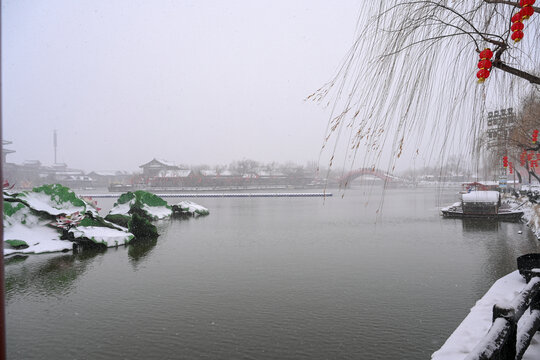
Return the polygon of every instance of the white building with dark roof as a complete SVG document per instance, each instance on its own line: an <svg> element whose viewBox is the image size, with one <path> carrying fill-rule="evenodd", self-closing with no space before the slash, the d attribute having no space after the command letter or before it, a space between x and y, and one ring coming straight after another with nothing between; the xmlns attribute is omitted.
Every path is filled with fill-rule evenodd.
<svg viewBox="0 0 540 360"><path fill-rule="evenodd" d="M164 171L177 170L183 170L175 164L168 161L163 160L154 158L149 162L139 166L143 172L143 177L148 178L154 177L158 176L160 172Z"/></svg>

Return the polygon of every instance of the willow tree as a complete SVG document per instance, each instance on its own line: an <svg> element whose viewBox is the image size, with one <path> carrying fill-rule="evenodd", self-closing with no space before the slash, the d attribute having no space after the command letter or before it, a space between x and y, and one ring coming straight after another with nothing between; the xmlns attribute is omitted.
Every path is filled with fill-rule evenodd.
<svg viewBox="0 0 540 360"><path fill-rule="evenodd" d="M346 144L346 158L354 162L363 161L363 166L380 166L381 159L388 159L388 169L393 169L398 158L405 154L426 159L435 157L442 160L450 153L474 154L473 159L478 163L478 140L483 129L483 115L488 107L511 105L527 94L540 91L539 23L540 8L531 6L537 12L524 22L523 37L519 42L512 41L511 19L521 9L520 2L508 0L402 1L364 2L355 40L333 79L308 98L322 102L333 108L323 148L331 144L334 155L341 144ZM477 83L479 55L487 47L493 52L489 77L482 83Z"/></svg>

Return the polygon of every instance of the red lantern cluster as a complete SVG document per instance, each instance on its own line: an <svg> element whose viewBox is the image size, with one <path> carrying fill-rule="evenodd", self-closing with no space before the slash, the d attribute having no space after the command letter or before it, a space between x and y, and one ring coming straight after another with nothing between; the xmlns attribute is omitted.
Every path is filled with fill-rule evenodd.
<svg viewBox="0 0 540 360"><path fill-rule="evenodd" d="M521 154L520 157L520 165L524 167L528 164L529 164L529 168L537 167L539 166L538 164L540 160L540 153L527 152L525 149Z"/></svg>
<svg viewBox="0 0 540 360"><path fill-rule="evenodd" d="M520 4L521 8L520 12L524 20L528 19L529 18L534 14L534 8L531 6L535 4L535 0L520 0Z"/></svg>
<svg viewBox="0 0 540 360"><path fill-rule="evenodd" d="M482 51L481 51L479 55L480 59L478 63L478 68L480 69L477 73L478 82L482 84L485 80L485 79L489 77L492 64L490 60L493 56L493 52L488 48L487 48Z"/></svg>
<svg viewBox="0 0 540 360"><path fill-rule="evenodd" d="M512 174L513 174L513 163L511 162L509 162L509 173Z"/></svg>
<svg viewBox="0 0 540 360"><path fill-rule="evenodd" d="M512 33L511 39L518 43L524 36L522 29L523 30L524 26L522 20L523 22L523 16L519 10L511 19L512 23L511 29Z"/></svg>
<svg viewBox="0 0 540 360"><path fill-rule="evenodd" d="M512 24L511 28L512 34L511 38L517 43L524 37L523 29L524 29L523 21L531 17L534 13L534 9L532 6L535 2L535 0L520 0L520 4L521 8L511 19Z"/></svg>
<svg viewBox="0 0 540 360"><path fill-rule="evenodd" d="M537 143L538 138L539 130L535 129L536 130L533 130L532 138L532 142L535 143Z"/></svg>
<svg viewBox="0 0 540 360"><path fill-rule="evenodd" d="M506 168L507 168L509 164L508 160L508 156L504 156L503 159L503 167Z"/></svg>

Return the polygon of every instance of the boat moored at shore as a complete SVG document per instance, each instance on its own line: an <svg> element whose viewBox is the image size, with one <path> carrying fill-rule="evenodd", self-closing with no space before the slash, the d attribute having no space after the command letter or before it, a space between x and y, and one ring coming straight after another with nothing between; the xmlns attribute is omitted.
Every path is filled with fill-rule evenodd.
<svg viewBox="0 0 540 360"><path fill-rule="evenodd" d="M442 215L445 217L458 218L468 218L489 219L513 221L519 220L523 216L523 212L512 208L507 204L502 204L501 201L500 193L496 191L473 191L462 195L462 200L451 205L441 209Z"/></svg>

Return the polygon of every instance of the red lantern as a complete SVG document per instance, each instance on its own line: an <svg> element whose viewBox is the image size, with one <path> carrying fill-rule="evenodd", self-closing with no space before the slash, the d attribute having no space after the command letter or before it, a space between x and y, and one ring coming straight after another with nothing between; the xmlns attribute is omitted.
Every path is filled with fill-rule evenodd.
<svg viewBox="0 0 540 360"><path fill-rule="evenodd" d="M488 48L487 48L482 51L481 51L479 55L480 59L488 59L488 60L492 58L493 54L493 52Z"/></svg>
<svg viewBox="0 0 540 360"><path fill-rule="evenodd" d="M503 159L503 167L506 168L508 167L508 156L504 156Z"/></svg>
<svg viewBox="0 0 540 360"><path fill-rule="evenodd" d="M477 73L478 82L482 84L485 80L485 79L489 77L492 64L490 60L493 55L493 53L490 48L486 48L482 51L481 51L479 55L480 59L478 63L478 68L480 69Z"/></svg>
<svg viewBox="0 0 540 360"><path fill-rule="evenodd" d="M513 40L517 43L518 42L522 39L524 35L522 31L516 31L512 34L511 39Z"/></svg>
<svg viewBox="0 0 540 360"><path fill-rule="evenodd" d="M492 65L491 61L486 59L484 59L479 61L478 66L479 69L491 69Z"/></svg>
<svg viewBox="0 0 540 360"><path fill-rule="evenodd" d="M523 9L522 9L513 15L511 19L512 23L511 30L513 32L511 38L513 40L517 43L518 42L523 38L523 33L522 31L524 27L523 22L522 24L523 18Z"/></svg>
<svg viewBox="0 0 540 360"><path fill-rule="evenodd" d="M520 4L521 8L520 13L524 21L525 20L529 18L533 15L535 11L533 7L532 6L535 2L535 0L520 0Z"/></svg>
<svg viewBox="0 0 540 360"><path fill-rule="evenodd" d="M519 12L518 12L512 16L511 21L513 23L522 21L522 15L520 10Z"/></svg>
<svg viewBox="0 0 540 360"><path fill-rule="evenodd" d="M515 22L511 27L511 32L520 31L524 29L524 25L523 24L521 21L517 21L519 22Z"/></svg>
<svg viewBox="0 0 540 360"><path fill-rule="evenodd" d="M536 130L533 130L532 138L532 142L535 143L537 142L538 138L539 130L535 129Z"/></svg>
<svg viewBox="0 0 540 360"><path fill-rule="evenodd" d="M513 174L513 163L511 162L509 162L509 173L512 174Z"/></svg>
<svg viewBox="0 0 540 360"><path fill-rule="evenodd" d="M534 13L534 8L531 6L526 6L522 8L520 12L522 16L523 20L525 20L531 17Z"/></svg>
<svg viewBox="0 0 540 360"><path fill-rule="evenodd" d="M489 77L490 73L487 69L482 69L477 72L477 74L478 82L481 83L485 81L485 79Z"/></svg>

